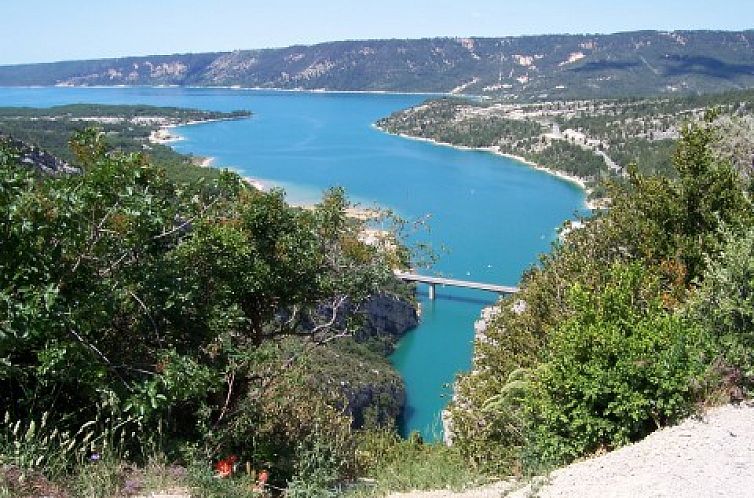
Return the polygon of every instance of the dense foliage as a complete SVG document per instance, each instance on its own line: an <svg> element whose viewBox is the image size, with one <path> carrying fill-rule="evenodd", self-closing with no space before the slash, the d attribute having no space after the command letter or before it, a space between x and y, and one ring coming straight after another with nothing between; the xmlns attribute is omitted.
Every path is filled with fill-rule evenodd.
<svg viewBox="0 0 754 498"><path fill-rule="evenodd" d="M413 108L411 113L400 111L378 121L377 126L389 132L403 134L414 137L428 138L439 142L470 147L486 147L504 144L515 146L519 141L538 135L542 130L542 126L534 122L501 118L494 115L485 114L483 106L469 110L468 101L464 99L444 98Z"/></svg>
<svg viewBox="0 0 754 498"><path fill-rule="evenodd" d="M690 319L698 323L720 346L721 353L720 364L728 381L733 385L743 382L748 389L754 381L754 307L752 290L754 270L754 231L750 229L741 236L732 233L728 236L720 258L711 260L705 273L704 279L696 295L689 301L687 313Z"/></svg>
<svg viewBox="0 0 754 498"><path fill-rule="evenodd" d="M657 288L658 282L637 264L627 265L619 264L611 268L604 287L598 292L584 290L577 284L571 288L567 304L574 313L549 333L546 355L542 365L534 370L525 412L531 426L529 456L541 465L557 464L603 448L613 448L631 442L689 413L689 400L698 394L693 391L694 381L704 372L705 346L694 325L665 310Z"/></svg>
<svg viewBox="0 0 754 498"><path fill-rule="evenodd" d="M684 128L673 161L678 178L646 177L632 170L627 185L613 187L611 210L598 213L583 227L572 232L524 278L521 292L514 300L502 301L498 314L477 341L473 372L458 380L458 398L452 407L454 442L473 462L486 467L533 471L633 441L691 411L697 403L712 398L728 383L742 390L751 381L747 295L750 241L732 242L750 231L754 223L747 176L717 153L720 137L710 115L705 122Z"/></svg>
<svg viewBox="0 0 754 498"><path fill-rule="evenodd" d="M403 251L388 252L359 241L363 223L345 216L346 201L342 192L334 189L313 210L287 206L281 192L262 193L249 187L237 176L225 171L215 183L177 184L141 155L109 152L102 134L88 129L70 143L84 172L60 178L40 177L16 165L17 153L4 145L0 150L0 397L0 411L6 418L0 442L2 461L25 467L62 453L48 451L50 443L73 452L63 459L62 468L91 455L107 452L137 460L157 449L182 462L211 461L232 452L254 465L271 467L276 484L312 472L326 472L325 484L352 471L354 444L342 381L322 383L316 350L352 334L363 320L362 305L376 295L397 290L390 268L405 263ZM26 452L16 448L21 424L29 439ZM342 354L359 357L355 345Z"/></svg>
<svg viewBox="0 0 754 498"><path fill-rule="evenodd" d="M526 156L537 164L552 165L552 169L564 172L578 177L591 179L593 183L609 176L606 163L603 158L596 155L576 145L563 141L554 141L550 146L545 148L539 152L534 152ZM515 152L514 149L509 152Z"/></svg>

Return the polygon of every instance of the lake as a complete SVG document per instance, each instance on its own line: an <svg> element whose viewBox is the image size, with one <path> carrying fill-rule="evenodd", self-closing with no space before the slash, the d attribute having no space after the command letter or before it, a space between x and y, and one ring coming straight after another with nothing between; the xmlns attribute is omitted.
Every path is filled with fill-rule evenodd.
<svg viewBox="0 0 754 498"><path fill-rule="evenodd" d="M71 103L145 104L227 111L246 108L254 113L251 119L201 124L179 128L178 133L186 139L173 144L178 151L216 158L214 165L231 167L242 174L285 189L292 203L314 203L324 189L336 185L344 187L352 199L367 206L375 204L390 208L408 220L428 220L430 232L417 235L433 243L439 259L429 273L467 280L516 285L523 271L537 261L538 254L548 251L560 224L584 209L584 194L577 186L513 160L485 152L461 150L384 134L371 125L379 118L427 99L421 95L281 92L216 89L164 88L0 88L0 105L39 107ZM437 300L429 302L425 288L419 287L423 313L420 326L402 339L391 359L406 381L408 404L401 422L402 432L419 431L426 440L437 440L441 434L440 413L452 394L451 385L457 373L469 369L472 354L473 324L484 306L494 303L496 296L477 291L438 287Z"/></svg>

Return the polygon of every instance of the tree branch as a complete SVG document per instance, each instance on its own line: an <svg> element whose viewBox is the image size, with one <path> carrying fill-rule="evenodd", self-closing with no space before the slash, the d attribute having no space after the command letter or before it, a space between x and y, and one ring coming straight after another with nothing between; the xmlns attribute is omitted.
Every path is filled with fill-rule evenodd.
<svg viewBox="0 0 754 498"><path fill-rule="evenodd" d="M83 337L74 330L68 329L69 333L75 337L80 343L95 353L118 377L123 384L126 389L132 392L132 388L130 386L125 380L117 371L117 369L111 362L97 347L83 339Z"/></svg>

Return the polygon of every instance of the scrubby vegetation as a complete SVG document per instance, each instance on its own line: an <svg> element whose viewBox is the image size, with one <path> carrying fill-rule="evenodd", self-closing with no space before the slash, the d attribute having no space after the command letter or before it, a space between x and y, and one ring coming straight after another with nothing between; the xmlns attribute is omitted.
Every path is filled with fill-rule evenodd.
<svg viewBox="0 0 754 498"><path fill-rule="evenodd" d="M517 104L502 100L477 101L455 98L430 100L417 107L398 112L376 123L384 130L468 147L488 147L503 153L519 156L545 167L582 178L598 198L606 194L602 181L623 181L631 164L643 175L676 176L672 161L675 143L685 122L701 120L707 108L715 108L719 114L717 126L725 130L724 139L713 145L718 153L733 161L738 167L750 160L752 147L750 138L754 120L751 103L754 93L751 89L714 95L705 95L692 97L557 101Z"/></svg>
<svg viewBox="0 0 754 498"><path fill-rule="evenodd" d="M521 294L500 303L500 311L477 342L473 372L462 377L457 384L458 397L451 407L455 447L480 468L498 472L534 473L631 442L694 411L700 405L747 397L752 383L750 276L752 261L752 228L754 224L750 177L721 152L720 143L727 141L712 113L704 121L684 126L673 157L674 177L645 176L630 168L627 184L611 185L612 208L596 214L584 227L573 231L523 279Z"/></svg>
<svg viewBox="0 0 754 498"><path fill-rule="evenodd" d="M235 174L223 171L217 180L177 184L144 156L110 149L102 132L87 128L70 142L81 173L56 177L39 175L18 163L18 154L7 141L0 144L0 409L0 495L98 496L131 495L150 489L181 486L207 496L251 496L261 468L270 471L266 491L289 487L294 496L326 496L343 483L372 472L375 461L360 462L358 455L371 451L367 430L390 434L402 402L402 383L380 352L389 340L372 349L357 338L374 339L379 332L359 333L369 323L365 305L378 296L406 297L408 289L393 278L392 269L407 264L408 254L400 244L388 250L361 242L364 222L346 216L347 202L342 191L331 190L313 210L287 206L280 191L265 193L251 188ZM232 455L223 465L238 466L235 479L216 479L214 465ZM401 445L393 435L391 446Z"/></svg>
<svg viewBox="0 0 754 498"><path fill-rule="evenodd" d="M46 108L33 108L11 107L0 108L0 135L14 138L30 146L40 149L69 164L73 167L77 167L77 158L67 143L73 134L95 124L105 134L111 147L126 153L143 153L148 155L151 162L163 169L172 181L190 183L199 179L218 180L220 170L200 167L191 156L179 154L167 145L149 141L150 135L161 127L209 120L246 118L252 114L246 111L222 112L140 105L73 104Z"/></svg>

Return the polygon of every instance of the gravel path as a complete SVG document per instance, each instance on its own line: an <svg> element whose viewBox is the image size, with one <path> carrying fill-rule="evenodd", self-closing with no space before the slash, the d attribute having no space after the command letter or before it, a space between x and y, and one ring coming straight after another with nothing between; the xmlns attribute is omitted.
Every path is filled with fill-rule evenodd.
<svg viewBox="0 0 754 498"><path fill-rule="evenodd" d="M502 496L509 496L505 493L510 491L516 488L515 483L502 481L497 483L462 492L455 493L449 490L445 490L397 493L390 494L387 498L498 498Z"/></svg>
<svg viewBox="0 0 754 498"><path fill-rule="evenodd" d="M541 485L524 487L506 494L511 484L500 484L497 489L484 488L463 493L438 492L391 495L397 498L484 498L503 495L509 498L523 498L534 496L544 498L567 497L591 498L713 497L731 497L754 496L754 405L732 405L711 409L702 419L691 418L676 426L653 433L642 441L596 458L576 463L555 471Z"/></svg>

